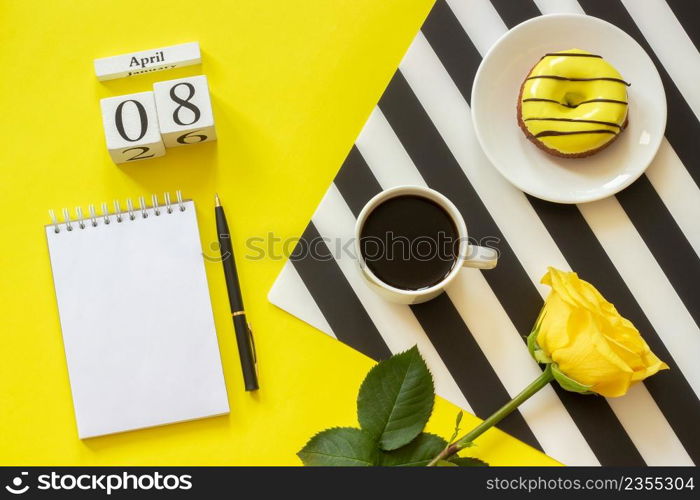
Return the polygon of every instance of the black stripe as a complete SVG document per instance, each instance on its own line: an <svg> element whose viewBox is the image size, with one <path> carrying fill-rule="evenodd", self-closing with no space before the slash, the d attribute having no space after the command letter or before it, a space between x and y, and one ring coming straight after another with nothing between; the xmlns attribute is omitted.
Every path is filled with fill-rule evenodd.
<svg viewBox="0 0 700 500"><path fill-rule="evenodd" d="M492 0L491 2L498 13L508 27L511 28L514 26L534 17L541 15L539 9L531 1L515 0Z"/></svg>
<svg viewBox="0 0 700 500"><path fill-rule="evenodd" d="M478 417L486 418L511 398L501 383L498 377L448 296L444 293L427 303L410 306L412 310L435 348ZM511 414L498 425L500 429L541 450L541 447L519 411Z"/></svg>
<svg viewBox="0 0 700 500"><path fill-rule="evenodd" d="M647 177L643 176L630 186L617 195L618 200L659 264L677 294L697 324L700 325L700 260L674 219L654 189Z"/></svg>
<svg viewBox="0 0 700 500"><path fill-rule="evenodd" d="M595 0L580 0L579 2L587 14L595 16L607 21L622 29L631 36L642 46L654 63L661 77L666 93L668 109L666 136L694 180L700 186L700 132L700 123L668 73L665 69L623 5L617 0L610 0L603 2Z"/></svg>
<svg viewBox="0 0 700 500"><path fill-rule="evenodd" d="M473 236L497 236L500 240L500 257L498 265L495 269L484 272L484 276L506 311L518 331L524 335L529 332L542 305L542 300L517 258L437 131L400 72L397 72L383 96L379 105L398 137L429 186L448 196L462 212ZM598 459L603 465L645 465L643 460L609 406L604 398L585 398L585 403L571 404L571 398L556 386L557 392ZM605 437L591 427L590 414L595 414L596 425L608 429ZM583 404L587 405L586 411L579 410Z"/></svg>
<svg viewBox="0 0 700 500"><path fill-rule="evenodd" d="M334 181L355 217L357 218L364 205L375 195L381 191L381 187L376 179L369 169L365 161L357 147L353 146L349 154Z"/></svg>
<svg viewBox="0 0 700 500"><path fill-rule="evenodd" d="M668 4L683 27L688 36L695 45L696 49L700 51L700 21L700 4L695 0L667 0Z"/></svg>
<svg viewBox="0 0 700 500"><path fill-rule="evenodd" d="M479 416L485 418L505 403L510 397L483 353L446 294L442 295L426 304L415 305L411 307L423 329L455 380L462 393ZM382 189L358 150L354 147L335 181L336 185L356 218L366 202ZM507 418L498 427L537 448L541 449L534 435L526 424L520 413ZM477 379L481 383L473 383ZM363 185L360 189L358 183Z"/></svg>
<svg viewBox="0 0 700 500"><path fill-rule="evenodd" d="M388 358L391 353L371 319L343 275L326 244L322 240L313 222L310 222L290 258L301 278L339 340L377 361Z"/></svg>
<svg viewBox="0 0 700 500"><path fill-rule="evenodd" d="M664 344L624 282L580 212L576 206L549 203L527 195L530 201L572 268L578 272L581 278L593 283L606 298L614 304L620 313L635 324L654 353L669 365L670 370L661 372L644 382L657 404L695 463L700 462L700 441L697 437L697 424L700 420L700 405L697 397Z"/></svg>
<svg viewBox="0 0 700 500"><path fill-rule="evenodd" d="M654 399L695 462L700 461L700 444L695 437L693 427L684 410L686 406L685 401L696 401L697 397L655 332L644 315L640 313L644 324L636 323L655 352L670 365L677 367L670 372L665 372L652 378L645 382ZM577 219L578 221L572 228L571 234L559 236L550 228L551 233L570 265L584 275L588 274L589 268L596 269L598 262L610 262L604 251L587 254L579 260L569 255L569 248L577 248L579 233L591 233L590 229L574 207L568 207L572 212L578 214L569 220L563 218L558 223L567 226ZM643 228L646 244L658 250L663 269L673 257L671 245L664 249L664 239L655 237L658 228L655 224L652 228ZM626 198L628 194L624 191L617 195L635 226L643 227L645 214L635 215L634 208ZM612 265L611 274L601 273L600 280L594 282L597 286L610 280L620 284L638 311L639 308ZM665 214L667 210L656 196L645 196L641 203L647 203L646 209L656 214ZM580 430L586 426L586 416L575 414L575 410L566 405ZM681 256L674 255L681 262L689 263L692 267L694 261L684 254L686 246L680 244ZM602 463L607 463L610 456L602 457L590 440L597 435L584 434ZM452 59L443 57L438 51L438 56L450 74L455 70L446 64ZM471 84L464 86L458 84L460 92L465 97L471 93ZM589 248L598 243L593 235L591 240L582 243L582 248ZM609 425L618 421L607 407L604 413L608 414ZM663 389L664 384L658 380L666 381L673 378L674 388ZM664 225L670 228L675 227L675 223L668 223L673 218L664 215ZM685 240L684 236L678 231L671 237L672 241ZM548 208L540 206L538 212L541 218L545 218ZM533 206L544 203L556 211L557 206L534 200ZM664 270L668 276L674 276L674 272ZM697 406L695 405L693 414L697 416ZM615 453L614 449L608 448L608 453ZM429 40L434 48L438 45ZM624 439L631 443L625 433ZM613 2L605 2L606 7Z"/></svg>
<svg viewBox="0 0 700 500"><path fill-rule="evenodd" d="M446 60L443 60L443 65L453 68L450 76L460 88L471 88L475 76L481 60L478 50L466 34L455 16L444 0L438 0L429 14L421 30L429 41L434 50L441 53ZM471 95L470 91L464 98L470 103Z"/></svg>

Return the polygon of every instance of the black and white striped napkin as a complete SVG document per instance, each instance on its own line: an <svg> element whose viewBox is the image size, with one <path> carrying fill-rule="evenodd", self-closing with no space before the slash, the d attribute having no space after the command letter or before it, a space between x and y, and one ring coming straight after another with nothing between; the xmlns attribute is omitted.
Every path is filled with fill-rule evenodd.
<svg viewBox="0 0 700 500"><path fill-rule="evenodd" d="M700 14L696 3L682 0L517 0L438 0L400 65L306 229L299 248L313 241L316 255L295 251L270 292L270 301L376 360L417 344L432 370L439 395L483 418L519 391L541 371L528 354L523 336L528 333L549 289L538 283L548 265L577 271L582 278L593 283L642 333L652 349L671 368L633 387L626 397L611 399L568 393L553 386L544 389L498 427L569 465L682 465L700 462L700 358L700 86ZM493 43L510 28L531 17L556 12L586 13L615 24L636 39L651 56L661 75L668 99L668 127L659 154L643 177L613 198L581 205L557 205L529 197L509 184L488 162L476 141L470 115L471 86L482 57ZM445 294L423 305L407 306L386 303L363 283L352 258L335 243L352 239L355 219L366 201L381 190L399 184L426 185L447 195L460 209L473 237L498 237L501 256L496 270L464 269Z"/></svg>

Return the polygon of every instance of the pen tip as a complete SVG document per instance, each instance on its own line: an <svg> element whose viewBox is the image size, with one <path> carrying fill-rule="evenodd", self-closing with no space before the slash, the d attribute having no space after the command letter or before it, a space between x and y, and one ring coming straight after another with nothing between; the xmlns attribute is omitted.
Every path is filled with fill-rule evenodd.
<svg viewBox="0 0 700 500"><path fill-rule="evenodd" d="M217 193L215 193L215 206L217 207L221 206L219 197Z"/></svg>

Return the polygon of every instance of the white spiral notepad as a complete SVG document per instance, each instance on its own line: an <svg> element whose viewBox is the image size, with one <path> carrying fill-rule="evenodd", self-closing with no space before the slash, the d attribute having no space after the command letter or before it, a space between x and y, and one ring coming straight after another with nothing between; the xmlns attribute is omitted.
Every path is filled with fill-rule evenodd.
<svg viewBox="0 0 700 500"><path fill-rule="evenodd" d="M46 230L79 437L85 438L229 413L229 408L200 242L194 202L182 200L178 192L178 200L172 204L167 193L162 204L155 195L149 207L141 197L137 208L128 200L124 212L116 201L113 213L103 203L101 214L91 207L86 218L78 208L74 218L64 209L62 222L55 218Z"/></svg>

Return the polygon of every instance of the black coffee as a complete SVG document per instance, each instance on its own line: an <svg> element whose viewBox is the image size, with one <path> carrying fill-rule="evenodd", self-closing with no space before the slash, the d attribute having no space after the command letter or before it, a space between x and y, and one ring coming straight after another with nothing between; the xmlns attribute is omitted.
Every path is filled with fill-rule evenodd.
<svg viewBox="0 0 700 500"><path fill-rule="evenodd" d="M396 288L407 290L421 290L439 283L447 276L454 267L458 256L459 238L457 229L452 218L440 205L425 197L413 195L402 195L384 201L370 212L361 229L360 236L360 248L363 260L371 271L383 282Z"/></svg>

